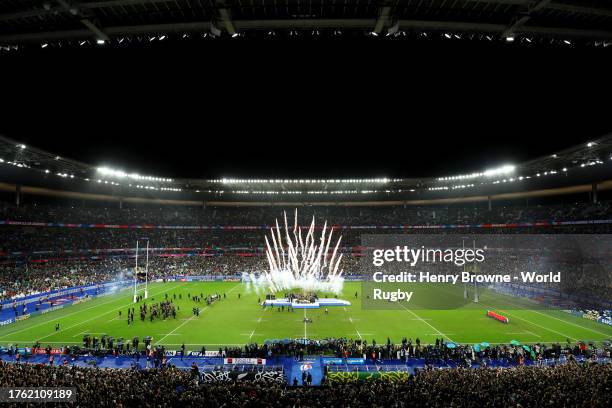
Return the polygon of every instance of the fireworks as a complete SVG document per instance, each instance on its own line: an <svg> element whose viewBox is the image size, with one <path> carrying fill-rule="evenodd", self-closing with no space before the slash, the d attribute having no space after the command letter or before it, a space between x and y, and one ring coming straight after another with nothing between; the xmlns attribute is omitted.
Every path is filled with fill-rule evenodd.
<svg viewBox="0 0 612 408"><path fill-rule="evenodd" d="M287 215L284 211L284 229L280 227L277 219L274 226L270 231L270 238L265 237L266 247L266 255L269 265L269 270L262 273L259 277L251 276L251 280L257 288L265 288L274 293L279 291L299 288L305 291L325 291L340 294L343 285L342 270L340 266L343 255L338 252L342 237L340 236L331 250L332 244L333 228L328 228L326 221L319 237L315 237L315 221L314 216L306 234L298 223L298 217L296 208L294 222L291 230L287 220Z"/></svg>

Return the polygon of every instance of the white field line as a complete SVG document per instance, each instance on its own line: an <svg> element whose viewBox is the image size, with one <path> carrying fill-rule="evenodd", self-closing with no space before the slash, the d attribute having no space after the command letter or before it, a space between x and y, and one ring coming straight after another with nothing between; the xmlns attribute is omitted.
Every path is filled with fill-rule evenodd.
<svg viewBox="0 0 612 408"><path fill-rule="evenodd" d="M258 319L256 321L259 325L262 321L263 315L265 314L268 309L269 308L264 308L264 309L262 313ZM249 342L255 334L255 329L253 329L249 336ZM258 335L256 336L260 336L262 335Z"/></svg>
<svg viewBox="0 0 612 408"><path fill-rule="evenodd" d="M573 337L555 330L530 321L526 319L511 314L506 310L498 308L494 308L503 312L508 315L520 320L524 321L530 324L541 328L550 332L552 332L573 340L578 340ZM493 306L483 303L482 300L478 303L493 309L493 307ZM521 309L528 311L532 309L527 309L521 306ZM515 306L520 306L519 304L514 303ZM561 319L557 319L563 322L566 322ZM549 315L543 314L545 317ZM537 312L541 315L543 313ZM583 326L577 326L583 328ZM511 303L513 302L508 302ZM504 343L499 343L502 344Z"/></svg>
<svg viewBox="0 0 612 408"><path fill-rule="evenodd" d="M397 303L401 306L407 311L413 315L414 315L416 319L421 321L426 324L435 331L437 332L437 335L440 335L452 342L455 342L452 339L440 331L435 327L423 319L414 312L411 310L405 307L402 303Z"/></svg>
<svg viewBox="0 0 612 408"><path fill-rule="evenodd" d="M360 333L355 324L353 319L349 315L348 321L354 326L356 333L358 336L361 341L363 339L362 333ZM348 313L348 311L345 306L344 309L343 307L344 311ZM363 335L373 335L369 333L368 333L364 333Z"/></svg>
<svg viewBox="0 0 612 408"><path fill-rule="evenodd" d="M116 302L121 299L115 299L110 301L99 304L80 310L49 320L45 320L45 321L37 324L28 326L19 330L13 331L0 336L0 338L6 337L12 334L19 333L23 331L31 329L46 324L53 322L57 320L65 318L91 309L111 303ZM120 292L125 290L123 288Z"/></svg>
<svg viewBox="0 0 612 408"><path fill-rule="evenodd" d="M40 341L40 340L53 335L70 329L74 327L76 327L88 322L99 318L110 313L118 310L125 307L126 305L124 304L118 307L107 311L101 314L95 316L89 319L81 321L65 329L60 329L59 331L55 331L47 335L38 338L37 340ZM166 289L168 290L163 290L159 292L156 291L156 293L163 293L171 289ZM171 288L173 289L177 287L181 285L179 284Z"/></svg>
<svg viewBox="0 0 612 408"><path fill-rule="evenodd" d="M178 326L173 330L169 333L162 337L159 341L155 342L156 345L161 343L165 338L171 335L173 335L174 331L178 330L180 328L196 317L196 315L193 315L192 317L188 319ZM207 309L209 307L206 307L203 311Z"/></svg>
<svg viewBox="0 0 612 408"><path fill-rule="evenodd" d="M530 311L549 318L554 319L567 324L583 329L599 334L609 337L611 335L608 333L604 333L597 330L586 327L557 317L531 309L526 309L524 310ZM509 300L507 300L507 302L514 305L519 306L521 306Z"/></svg>
<svg viewBox="0 0 612 408"><path fill-rule="evenodd" d="M86 330L84 331L83 331L71 337L74 337L72 338L76 337L80 336L80 335L88 333L89 334L97 334L95 333L90 333L88 332L90 331Z"/></svg>
<svg viewBox="0 0 612 408"><path fill-rule="evenodd" d="M182 323L165 336L160 339L160 340L155 342L156 345L162 343L165 338L173 334L174 332L188 323L196 317L196 315L193 315L193 316ZM233 287L226 293L231 293L234 289L240 285L241 284L238 284ZM203 312L208 309L209 309L209 306L207 306L201 311Z"/></svg>
<svg viewBox="0 0 612 408"><path fill-rule="evenodd" d="M573 340L577 340L577 339L564 333L555 330L530 321L524 318L519 317L510 313L506 310L498 308L495 308L498 310L508 315L509 316L519 320L521 320L527 323L541 328L550 332L558 334L566 338L572 339ZM491 306L480 302L480 304L482 304L485 306L493 307Z"/></svg>

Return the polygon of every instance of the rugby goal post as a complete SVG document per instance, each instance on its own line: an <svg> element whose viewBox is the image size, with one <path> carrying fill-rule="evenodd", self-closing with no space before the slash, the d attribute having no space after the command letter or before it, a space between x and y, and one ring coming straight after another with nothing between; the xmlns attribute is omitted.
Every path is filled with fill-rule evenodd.
<svg viewBox="0 0 612 408"><path fill-rule="evenodd" d="M145 274L144 273L145 279L144 285L138 283L138 265L139 245L139 241L136 241L135 263L135 267L133 275L134 285L133 302L136 303L138 299L139 292L142 292L144 299L148 299L148 263L149 243L147 239L146 253Z"/></svg>

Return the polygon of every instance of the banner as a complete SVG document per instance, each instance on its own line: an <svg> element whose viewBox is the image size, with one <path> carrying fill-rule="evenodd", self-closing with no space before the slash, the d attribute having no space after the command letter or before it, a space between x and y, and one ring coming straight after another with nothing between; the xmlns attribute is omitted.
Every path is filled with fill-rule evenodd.
<svg viewBox="0 0 612 408"><path fill-rule="evenodd" d="M89 301L96 297L116 293L114 289L122 289L125 283L132 285L131 281L118 281L99 284L94 284L76 287L71 287L54 291L34 294L18 298L10 299L2 302L2 310L0 310L0 326L2 326L24 320L28 318L32 315L43 314L60 309L66 306ZM25 305L28 306L28 310L32 310L32 304L38 304L38 310L31 311L29 314L12 319L14 313L13 306L20 307Z"/></svg>
<svg viewBox="0 0 612 408"><path fill-rule="evenodd" d="M392 382L403 382L408 380L410 374L406 371L391 371L387 372L371 371L368 372L364 371L358 372L330 372L327 374L327 378L330 383L341 383L357 381L363 381L375 379L380 379Z"/></svg>
<svg viewBox="0 0 612 408"><path fill-rule="evenodd" d="M191 357L221 357L222 355L218 350L216 351L210 350L206 350L204 354L203 354L200 352L189 352L188 356L189 355Z"/></svg>
<svg viewBox="0 0 612 408"><path fill-rule="evenodd" d="M63 352L65 351L61 348L52 348L50 354L54 354L56 355L65 353ZM33 349L35 355L36 354L45 354L47 353L46 349L42 348L35 348L37 349Z"/></svg>
<svg viewBox="0 0 612 408"><path fill-rule="evenodd" d="M65 306L63 305L57 305L59 306L54 306L43 310L39 313L41 314L44 314L61 309ZM78 302L76 301L72 303L75 304Z"/></svg>
<svg viewBox="0 0 612 408"><path fill-rule="evenodd" d="M340 365L344 364L344 360L341 358L322 357L322 363L325 365Z"/></svg>
<svg viewBox="0 0 612 408"><path fill-rule="evenodd" d="M365 359L363 358L348 358L344 359L344 358L322 357L322 363L325 365L361 365L365 364Z"/></svg>
<svg viewBox="0 0 612 408"><path fill-rule="evenodd" d="M117 229L159 229L163 230L167 229L172 230L209 230L213 231L222 230L269 230L273 225L243 226L228 226L216 225L210 226L206 225L200 226L150 225L83 224L34 222L5 220L0 220L0 225L73 228ZM371 230L382 229L453 229L476 228L509 228L532 227L541 227L571 225L612 224L612 220L585 220L583 221L548 221L528 223L470 224L415 225L388 225L384 226L368 225L357 226L337 225L334 227L345 230L354 230L367 229Z"/></svg>
<svg viewBox="0 0 612 408"><path fill-rule="evenodd" d="M228 365L265 365L266 363L266 359L256 358L224 358L224 364Z"/></svg>
<svg viewBox="0 0 612 408"><path fill-rule="evenodd" d="M216 371L204 372L201 377L203 382L208 383L225 382L246 381L251 382L274 383L285 384L285 379L282 370L277 370L269 371L267 370L262 372L255 371L257 372L250 371L246 372L236 371Z"/></svg>

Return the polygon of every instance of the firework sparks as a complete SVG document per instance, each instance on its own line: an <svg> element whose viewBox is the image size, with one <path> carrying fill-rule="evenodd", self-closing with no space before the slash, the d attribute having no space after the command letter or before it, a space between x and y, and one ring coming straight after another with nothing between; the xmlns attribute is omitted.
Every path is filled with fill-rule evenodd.
<svg viewBox="0 0 612 408"><path fill-rule="evenodd" d="M342 277L343 271L340 267L343 254L338 252L342 238L341 235L336 242L330 257L330 250L332 246L333 228L328 228L326 221L323 227L319 238L316 237L314 215L307 232L298 223L298 217L296 208L293 226L289 226L286 212L283 213L284 223L284 228L280 227L277 219L270 231L270 235L265 237L266 249L266 256L269 266L269 270L263 272L258 278L251 274L251 280L257 288L265 288L273 293L284 290L299 289L306 291L325 291L339 294L342 289L344 279Z"/></svg>

